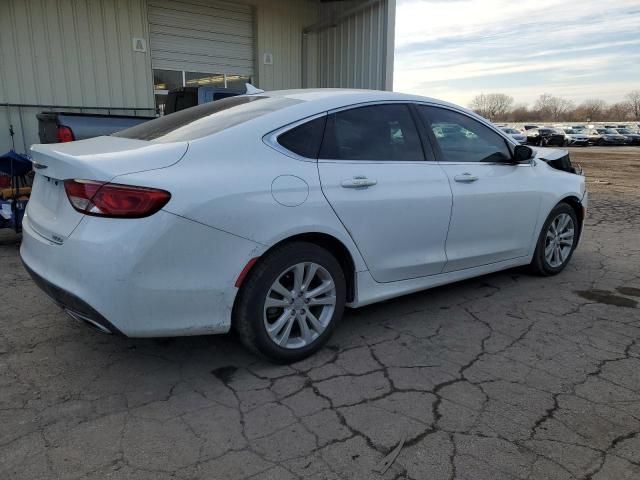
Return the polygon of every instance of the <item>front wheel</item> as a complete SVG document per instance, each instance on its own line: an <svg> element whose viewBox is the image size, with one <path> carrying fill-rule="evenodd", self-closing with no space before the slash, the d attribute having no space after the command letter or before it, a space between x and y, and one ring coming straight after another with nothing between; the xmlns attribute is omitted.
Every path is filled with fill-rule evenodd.
<svg viewBox="0 0 640 480"><path fill-rule="evenodd" d="M233 323L243 343L250 349L278 362L293 362L303 359L316 351L327 341L343 314L346 298L346 285L345 276L339 263L333 255L320 246L305 242L293 242L276 248L263 257L252 269L241 290L235 309Z"/></svg>
<svg viewBox="0 0 640 480"><path fill-rule="evenodd" d="M553 209L542 228L530 266L534 273L546 276L558 274L566 267L576 247L578 236L578 222L576 214L572 207L566 203L562 202Z"/></svg>

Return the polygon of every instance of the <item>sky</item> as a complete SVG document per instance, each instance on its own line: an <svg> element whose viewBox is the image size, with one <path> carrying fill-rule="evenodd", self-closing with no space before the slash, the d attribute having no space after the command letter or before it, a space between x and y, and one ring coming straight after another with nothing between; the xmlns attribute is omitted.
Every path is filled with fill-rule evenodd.
<svg viewBox="0 0 640 480"><path fill-rule="evenodd" d="M397 0L394 81L394 90L438 98L466 106L477 93L505 93L514 97L516 103L532 104L541 93L548 93L564 97L578 103L586 99L599 98L611 103L621 101L626 93L640 88L640 0L579 1L561 0Z"/></svg>

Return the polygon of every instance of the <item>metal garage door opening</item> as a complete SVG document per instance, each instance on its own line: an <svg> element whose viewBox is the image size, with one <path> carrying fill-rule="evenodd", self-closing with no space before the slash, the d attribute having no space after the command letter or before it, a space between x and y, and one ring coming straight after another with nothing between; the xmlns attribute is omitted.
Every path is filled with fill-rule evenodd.
<svg viewBox="0 0 640 480"><path fill-rule="evenodd" d="M162 0L150 0L148 6L151 59L153 71L156 106L159 112L163 112L167 92L175 88L193 86L209 86L214 87L241 88L252 79L254 64L254 22L253 7L247 5L217 1L192 0L188 1Z"/></svg>

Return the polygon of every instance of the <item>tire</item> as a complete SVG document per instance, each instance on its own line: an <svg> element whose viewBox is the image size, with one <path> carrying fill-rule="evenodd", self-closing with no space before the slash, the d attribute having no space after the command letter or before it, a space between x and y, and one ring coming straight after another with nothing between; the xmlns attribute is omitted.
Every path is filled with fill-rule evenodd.
<svg viewBox="0 0 640 480"><path fill-rule="evenodd" d="M564 140L562 143L563 148L564 147L567 147L569 145L569 141L568 140Z"/></svg>
<svg viewBox="0 0 640 480"><path fill-rule="evenodd" d="M605 146L606 144L604 140L600 139L597 143L598 146Z"/></svg>
<svg viewBox="0 0 640 480"><path fill-rule="evenodd" d="M277 247L268 253L252 268L241 289L234 310L232 324L245 346L275 362L288 363L301 360L311 355L325 344L342 317L346 299L346 282L344 273L337 259L325 249L315 244L304 242L293 242ZM304 283L312 273L311 282ZM309 296L313 291L320 292L314 296ZM266 306L267 298L272 305Z"/></svg>
<svg viewBox="0 0 640 480"><path fill-rule="evenodd" d="M577 244L579 232L579 226L576 214L572 207L566 203L561 202L552 210L544 224L539 236L530 266L533 273L544 276L556 275L562 271L570 261ZM558 241L556 249L551 245ZM573 232L571 236L567 235L569 230ZM555 235L554 231L559 231L560 235Z"/></svg>

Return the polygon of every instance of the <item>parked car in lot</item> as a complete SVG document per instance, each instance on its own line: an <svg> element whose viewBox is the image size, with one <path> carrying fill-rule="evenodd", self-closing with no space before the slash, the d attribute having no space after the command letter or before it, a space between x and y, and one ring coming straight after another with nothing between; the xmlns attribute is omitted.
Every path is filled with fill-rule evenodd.
<svg viewBox="0 0 640 480"><path fill-rule="evenodd" d="M615 130L611 128L592 128L588 130L589 138L590 143L596 145L602 146L607 145L623 145L627 142L626 138Z"/></svg>
<svg viewBox="0 0 640 480"><path fill-rule="evenodd" d="M585 130L573 128L564 128L563 130L565 134L566 145L571 146L589 146L589 137Z"/></svg>
<svg viewBox="0 0 640 480"><path fill-rule="evenodd" d="M640 145L640 133L635 133L629 129L625 128L617 128L615 130L626 138L626 143L630 145Z"/></svg>
<svg viewBox="0 0 640 480"><path fill-rule="evenodd" d="M501 130L510 136L517 142L520 144L526 144L527 142L527 136L521 132L513 128L507 127L502 127Z"/></svg>
<svg viewBox="0 0 640 480"><path fill-rule="evenodd" d="M587 201L584 177L572 166L567 151L523 146L479 116L463 108L429 98L388 92L323 89L285 91L232 97L159 118L112 135L82 141L31 147L37 175L25 217L21 258L37 284L72 316L106 332L141 337L222 333L234 328L247 347L277 361L295 361L310 355L324 344L340 321L345 307L359 307L416 291L524 264L540 275L556 275L568 264L580 238Z"/></svg>
<svg viewBox="0 0 640 480"><path fill-rule="evenodd" d="M568 144L568 142L565 137L564 131L563 130L551 127L540 127L536 128L533 128L526 131L527 143L539 146L564 146Z"/></svg>

